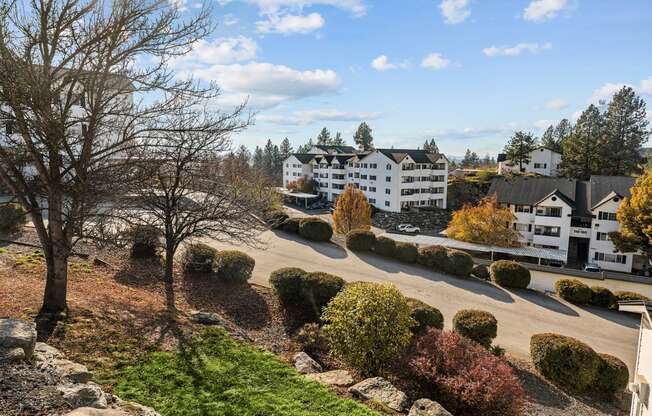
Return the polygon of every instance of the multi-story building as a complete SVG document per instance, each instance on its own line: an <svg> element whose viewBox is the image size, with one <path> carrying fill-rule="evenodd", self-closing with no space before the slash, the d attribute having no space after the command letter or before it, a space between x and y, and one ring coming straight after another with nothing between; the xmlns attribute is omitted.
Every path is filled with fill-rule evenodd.
<svg viewBox="0 0 652 416"><path fill-rule="evenodd" d="M641 314L641 322L639 328L639 332L636 362L633 374L633 381L629 383L628 389L632 393L632 397L630 411L630 416L652 416L651 388L652 382L652 302L644 301L625 301L619 303L619 310L624 312L637 313Z"/></svg>
<svg viewBox="0 0 652 416"><path fill-rule="evenodd" d="M303 176L314 180L322 197L329 201L335 201L349 183L364 192L369 202L378 209L395 212L417 207L433 207L446 208L448 161L445 156L420 150L400 149L376 149L372 151L355 153L353 148L345 146L313 146L308 154L293 154L283 162L283 183L285 187L291 182Z"/></svg>
<svg viewBox="0 0 652 416"><path fill-rule="evenodd" d="M562 163L562 155L552 150L545 147L539 147L529 153L529 162L521 167L518 163L507 159L505 154L499 154L497 159L498 163L498 174L513 173L532 173L547 176L557 176Z"/></svg>
<svg viewBox="0 0 652 416"><path fill-rule="evenodd" d="M512 179L498 178L494 179L489 190L489 195L495 194L499 203L509 208L515 217L512 227L521 233L520 241L527 246L560 250L566 252L567 263L594 263L606 270L625 272L644 269L644 258L634 253L618 253L609 238L609 232L618 231L620 226L616 218L616 212L623 198L630 196L630 189L634 184L636 178L615 176L592 176L588 182L565 178L527 177L517 177Z"/></svg>

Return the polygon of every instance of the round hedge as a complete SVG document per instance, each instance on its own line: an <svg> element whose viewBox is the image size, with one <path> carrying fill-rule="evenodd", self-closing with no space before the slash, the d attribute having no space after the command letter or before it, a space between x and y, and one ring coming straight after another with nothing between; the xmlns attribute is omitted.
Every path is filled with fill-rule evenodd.
<svg viewBox="0 0 652 416"><path fill-rule="evenodd" d="M405 298L394 285L363 282L358 282L346 286L325 308L322 317L325 324L322 331L333 356L364 375L376 375L392 363L408 345L412 337L411 328L416 324L410 315L410 308Z"/></svg>
<svg viewBox="0 0 652 416"><path fill-rule="evenodd" d="M614 294L616 297L618 301L628 301L635 300L647 301L651 300L647 297L639 293L630 291L615 291Z"/></svg>
<svg viewBox="0 0 652 416"><path fill-rule="evenodd" d="M280 227L281 230L288 232L298 234L299 232L299 226L301 219L302 218L289 218L284 221Z"/></svg>
<svg viewBox="0 0 652 416"><path fill-rule="evenodd" d="M313 272L304 274L301 278L301 299L311 308L314 313L314 318L317 319L321 316L322 310L340 291L344 287L345 282L341 277L323 272Z"/></svg>
<svg viewBox="0 0 652 416"><path fill-rule="evenodd" d="M477 342L487 348L489 348L493 340L497 334L497 319L490 313L485 311L469 309L465 309L457 312L453 319L453 329L460 334Z"/></svg>
<svg viewBox="0 0 652 416"><path fill-rule="evenodd" d="M443 271L447 271L450 269L449 264L449 259L447 251L445 247L437 245L432 245L419 248L417 260L418 263L427 267Z"/></svg>
<svg viewBox="0 0 652 416"><path fill-rule="evenodd" d="M396 243L393 239L383 236L379 236L376 240L374 247L374 252L382 256L386 256L390 257L393 256L396 250Z"/></svg>
<svg viewBox="0 0 652 416"><path fill-rule="evenodd" d="M376 236L372 231L368 230L357 229L349 232L346 237L346 247L353 251L372 251L375 245L376 241Z"/></svg>
<svg viewBox="0 0 652 416"><path fill-rule="evenodd" d="M475 265L472 270L471 274L476 277L483 280L488 280L490 279L490 275L489 270L486 265L480 264L479 265Z"/></svg>
<svg viewBox="0 0 652 416"><path fill-rule="evenodd" d="M282 304L286 307L294 306L298 303L302 301L302 282L304 277L307 273L304 269L292 267L278 269L270 274L270 283L275 290Z"/></svg>
<svg viewBox="0 0 652 416"><path fill-rule="evenodd" d="M216 257L218 252L214 248L202 243L193 243L195 244L190 244L186 247L182 261L184 271L191 273L208 273L212 272Z"/></svg>
<svg viewBox="0 0 652 416"><path fill-rule="evenodd" d="M531 279L530 271L526 268L515 261L505 260L499 260L492 263L490 267L490 276L492 281L501 286L515 288L527 288Z"/></svg>
<svg viewBox="0 0 652 416"><path fill-rule="evenodd" d="M411 317L416 321L416 325L412 328L413 334L420 334L425 332L428 327L434 327L441 330L444 325L444 318L442 314L438 309L427 304L417 299L411 298L406 298L411 312Z"/></svg>
<svg viewBox="0 0 652 416"><path fill-rule="evenodd" d="M0 233L12 235L20 231L27 221L27 211L21 206L17 204L13 204L4 204L0 205Z"/></svg>
<svg viewBox="0 0 652 416"><path fill-rule="evenodd" d="M609 308L616 304L617 299L615 295L608 289L604 287L600 286L591 286L591 295L590 304L592 305Z"/></svg>
<svg viewBox="0 0 652 416"><path fill-rule="evenodd" d="M237 250L225 250L217 253L215 260L216 274L219 279L229 282L238 283L245 283L250 279L255 265L255 261L252 257L245 253Z"/></svg>
<svg viewBox="0 0 652 416"><path fill-rule="evenodd" d="M468 253L458 250L453 249L449 249L447 253L448 261L449 273L462 277L468 277L471 273L473 269L474 264L472 258Z"/></svg>
<svg viewBox="0 0 652 416"><path fill-rule="evenodd" d="M555 282L555 289L558 296L567 301L578 304L587 304L591 300L592 292L589 286L577 279L560 279Z"/></svg>
<svg viewBox="0 0 652 416"><path fill-rule="evenodd" d="M545 378L559 385L576 392L585 392L590 390L594 385L601 361L599 356L592 348L580 341L571 337L548 333L532 335L530 342L530 354L533 365Z"/></svg>
<svg viewBox="0 0 652 416"><path fill-rule="evenodd" d="M333 234L332 228L330 224L322 219L317 217L307 217L301 219L299 223L299 234L308 240L325 242L330 240Z"/></svg>
<svg viewBox="0 0 652 416"><path fill-rule="evenodd" d="M629 374L627 366L623 361L611 355L605 354L598 354L600 358L600 362L596 376L594 387L598 392L606 396L613 396L624 391L629 380Z"/></svg>
<svg viewBox="0 0 652 416"><path fill-rule="evenodd" d="M398 241L395 248L394 257L401 261L408 263L415 263L418 255L418 251L416 245L412 243Z"/></svg>

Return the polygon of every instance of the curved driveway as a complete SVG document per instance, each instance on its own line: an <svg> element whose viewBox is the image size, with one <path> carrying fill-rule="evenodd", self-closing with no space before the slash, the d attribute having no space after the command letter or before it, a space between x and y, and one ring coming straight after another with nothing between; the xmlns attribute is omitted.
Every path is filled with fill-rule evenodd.
<svg viewBox="0 0 652 416"><path fill-rule="evenodd" d="M263 233L261 246L256 248L242 247L237 248L249 253L256 261L252 279L253 283L269 286L269 274L280 267L299 267L309 271L323 271L338 275L348 281L392 282L407 296L417 298L437 308L445 315L446 327L450 328L453 315L460 309L469 308L482 309L493 313L498 321L498 335L495 342L517 357L528 358L530 335L543 332L553 332L575 337L587 343L599 352L612 354L624 360L631 369L634 365L638 335L639 317L592 307L579 307L536 292L524 290L506 290L489 283L473 279L458 278L428 270L417 265L406 264L371 254L352 253L333 243L317 243L309 242L297 236L278 231ZM229 245L212 241L207 243L222 249Z"/></svg>

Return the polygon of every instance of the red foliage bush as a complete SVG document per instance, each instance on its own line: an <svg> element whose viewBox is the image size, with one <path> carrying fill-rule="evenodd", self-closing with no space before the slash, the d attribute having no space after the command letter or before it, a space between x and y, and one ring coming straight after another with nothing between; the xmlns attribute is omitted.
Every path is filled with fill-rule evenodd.
<svg viewBox="0 0 652 416"><path fill-rule="evenodd" d="M519 415L524 402L525 393L517 376L504 357L496 356L478 344L454 332L438 330L430 327L425 334L416 339L408 359L408 364L410 371L426 391L432 394L447 410L456 415L477 415L490 416Z"/></svg>

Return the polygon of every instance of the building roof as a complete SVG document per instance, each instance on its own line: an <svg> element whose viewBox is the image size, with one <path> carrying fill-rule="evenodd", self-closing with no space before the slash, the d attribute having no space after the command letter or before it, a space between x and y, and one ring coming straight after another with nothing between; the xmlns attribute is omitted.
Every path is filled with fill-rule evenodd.
<svg viewBox="0 0 652 416"><path fill-rule="evenodd" d="M296 157L301 163L308 163L317 156L316 154L306 153L295 153L290 156L292 156Z"/></svg>
<svg viewBox="0 0 652 416"><path fill-rule="evenodd" d="M535 205L552 194L556 194L574 209L573 216L590 217L592 209L616 196L621 198L630 196L630 188L634 185L636 178L619 176L602 176L596 175L590 177L589 181L578 181L574 179L563 178L518 176L510 179L502 178L494 178L487 195L496 194L498 202L522 205Z"/></svg>
<svg viewBox="0 0 652 416"><path fill-rule="evenodd" d="M354 147L345 145L315 145L313 146L317 148L329 153L346 153L350 154L355 153L356 149Z"/></svg>
<svg viewBox="0 0 652 416"><path fill-rule="evenodd" d="M397 163L400 163L405 157L409 156L417 163L436 163L439 158L442 157L440 153L429 153L424 150L412 149L375 149L379 152L383 154Z"/></svg>

